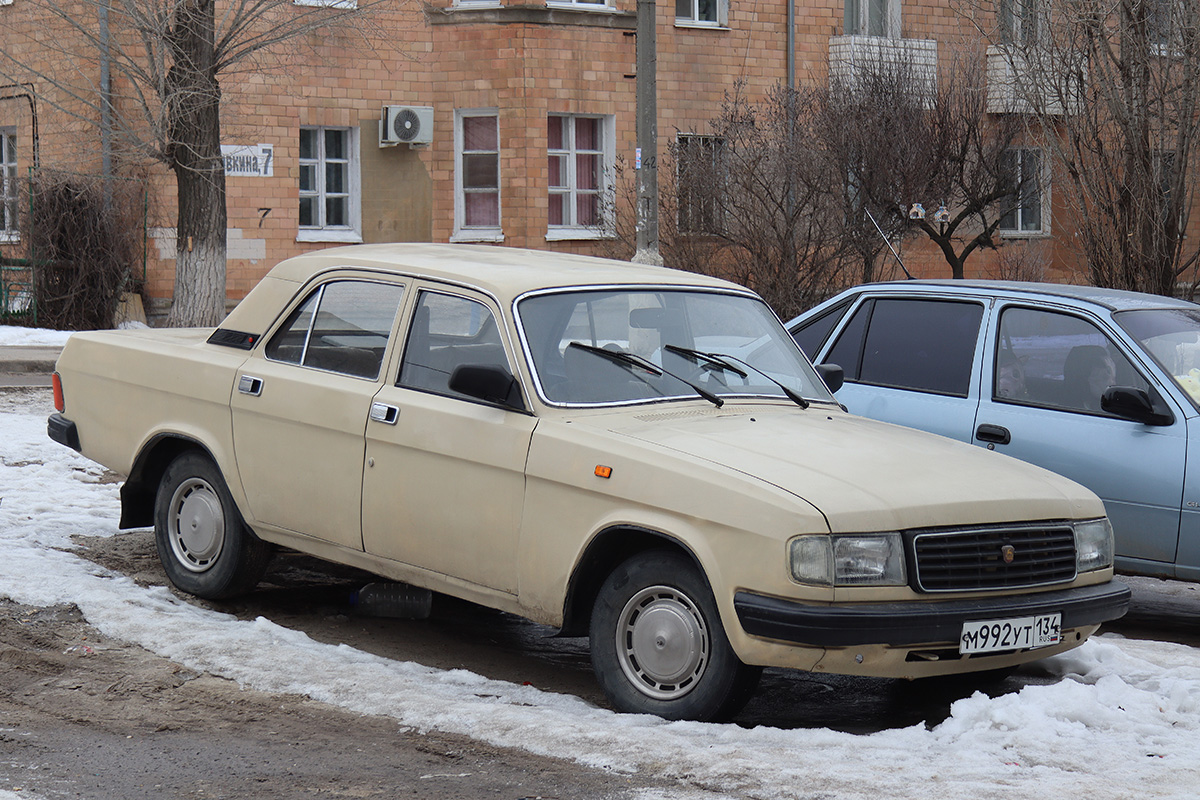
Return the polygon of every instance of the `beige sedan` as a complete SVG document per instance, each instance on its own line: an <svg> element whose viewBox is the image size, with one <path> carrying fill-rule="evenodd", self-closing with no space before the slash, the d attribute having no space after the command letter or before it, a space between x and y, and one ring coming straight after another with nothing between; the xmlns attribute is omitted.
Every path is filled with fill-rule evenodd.
<svg viewBox="0 0 1200 800"><path fill-rule="evenodd" d="M571 635L589 635L596 675L616 709L690 719L727 719L749 698L762 666L911 678L1008 668L1077 646L1128 605L1129 589L1112 581L1112 535L1101 503L1090 491L1049 472L944 439L851 416L831 396L841 376L814 371L766 304L746 289L717 279L607 260L493 247L388 244L324 250L276 265L218 329L91 332L72 336L58 364L58 412L49 420L49 435L125 476L121 527L155 526L160 557L173 584L188 593L219 600L254 588L276 544L527 617Z"/></svg>

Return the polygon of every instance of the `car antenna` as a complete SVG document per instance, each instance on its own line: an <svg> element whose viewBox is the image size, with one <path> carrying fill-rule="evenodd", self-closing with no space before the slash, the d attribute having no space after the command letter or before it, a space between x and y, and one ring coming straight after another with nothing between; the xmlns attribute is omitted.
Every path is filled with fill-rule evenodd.
<svg viewBox="0 0 1200 800"><path fill-rule="evenodd" d="M864 205L863 210L871 221L882 238L908 280L914 280L913 276L907 270L900 257L888 238L884 233L878 223L868 209Z"/></svg>

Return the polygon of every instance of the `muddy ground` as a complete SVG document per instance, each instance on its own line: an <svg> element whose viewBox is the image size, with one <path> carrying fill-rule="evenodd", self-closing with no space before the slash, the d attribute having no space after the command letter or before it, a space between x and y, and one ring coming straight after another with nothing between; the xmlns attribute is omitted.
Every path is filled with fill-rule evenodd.
<svg viewBox="0 0 1200 800"><path fill-rule="evenodd" d="M38 798L81 797L97 800L134 800L138 798L363 798L382 797L463 798L618 798L630 796L631 789L661 786L655 780L609 774L570 763L490 746L461 736L405 730L393 719L352 714L299 696L247 691L228 680L194 672L130 644L107 638L89 626L75 607L31 608L0 599L0 789ZM361 577L352 571L311 569L306 558L279 557L261 590L239 606L222 605L222 610L252 616L265 606L293 605L290 613L304 618L303 629L315 638L363 643L394 640L394 635L378 635L403 621L354 618L344 600ZM165 583L148 532L137 532L106 539L80 539L78 544L93 560L147 583Z"/></svg>

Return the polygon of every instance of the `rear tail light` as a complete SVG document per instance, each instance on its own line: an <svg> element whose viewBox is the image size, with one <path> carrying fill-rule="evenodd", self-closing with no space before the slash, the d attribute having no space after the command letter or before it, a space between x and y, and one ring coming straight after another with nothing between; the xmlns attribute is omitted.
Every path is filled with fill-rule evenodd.
<svg viewBox="0 0 1200 800"><path fill-rule="evenodd" d="M53 400L55 409L60 413L65 411L65 403L61 378L60 374L56 372L52 374Z"/></svg>

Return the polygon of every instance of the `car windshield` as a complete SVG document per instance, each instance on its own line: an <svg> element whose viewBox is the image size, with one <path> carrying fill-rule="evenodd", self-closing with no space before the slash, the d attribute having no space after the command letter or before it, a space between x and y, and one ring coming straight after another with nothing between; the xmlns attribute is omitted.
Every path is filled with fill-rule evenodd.
<svg viewBox="0 0 1200 800"><path fill-rule="evenodd" d="M714 291L637 288L538 293L520 300L516 310L523 340L531 357L539 390L548 402L569 405L601 405L703 397L718 404L734 397L775 398L796 401L836 402L770 309L754 296Z"/></svg>
<svg viewBox="0 0 1200 800"><path fill-rule="evenodd" d="M1124 330L1138 342L1187 394L1195 406L1200 409L1200 309L1155 309L1119 312L1113 316Z"/></svg>

